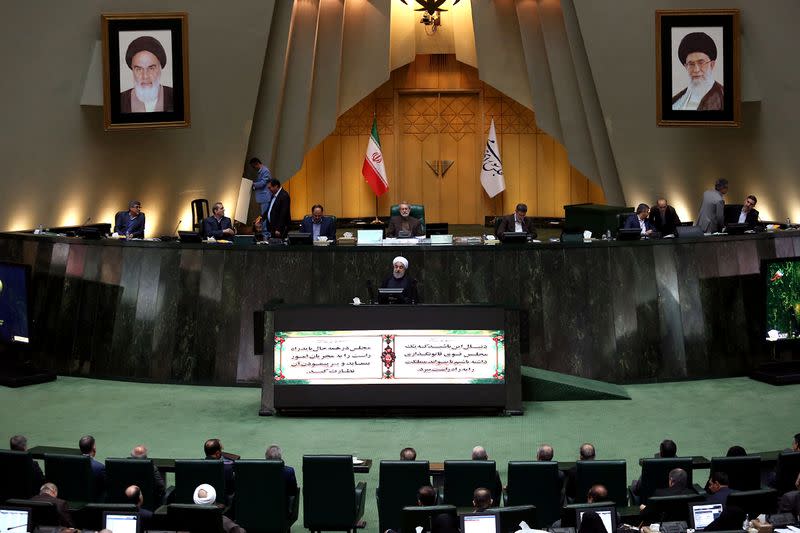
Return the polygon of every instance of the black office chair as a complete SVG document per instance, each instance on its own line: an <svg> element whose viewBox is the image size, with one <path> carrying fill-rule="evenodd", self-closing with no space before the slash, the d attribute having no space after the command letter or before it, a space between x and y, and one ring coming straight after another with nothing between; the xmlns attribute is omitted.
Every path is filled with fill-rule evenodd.
<svg viewBox="0 0 800 533"><path fill-rule="evenodd" d="M210 211L208 199L195 199L191 201L192 219L192 231L203 234L203 221L210 216Z"/></svg>
<svg viewBox="0 0 800 533"><path fill-rule="evenodd" d="M366 490L366 482L355 483L352 459L352 455L304 455L303 460L303 485L304 527L312 531L355 531L364 513Z"/></svg>
<svg viewBox="0 0 800 533"><path fill-rule="evenodd" d="M436 506L410 506L402 509L402 522L401 533L415 533L417 527L423 527L423 531L428 531L434 533L432 525L432 519L441 515L448 515L450 523L457 524L458 518L456 505L438 505Z"/></svg>
<svg viewBox="0 0 800 533"><path fill-rule="evenodd" d="M171 504L167 506L167 520L170 530L179 531L188 531L192 533L224 533L222 522L222 509L215 505L177 504Z"/></svg>
<svg viewBox="0 0 800 533"><path fill-rule="evenodd" d="M553 461L510 461L508 465L508 477L506 491L505 505L513 507L531 505L536 507L536 523L527 523L533 528L547 528L559 518L562 500L563 481L559 474L558 463Z"/></svg>
<svg viewBox="0 0 800 533"><path fill-rule="evenodd" d="M680 521L688 523L691 504L704 501L704 496L696 494L690 494L686 495L664 496L651 496L645 509L642 515L643 520L648 523L671 521Z"/></svg>
<svg viewBox="0 0 800 533"><path fill-rule="evenodd" d="M29 510L29 523L32 532L35 527L43 526L50 527L61 525L58 510L54 501L44 501L25 499L16 499L12 498L5 502L6 505L14 507L24 508Z"/></svg>
<svg viewBox="0 0 800 533"><path fill-rule="evenodd" d="M726 503L727 507L735 507L744 511L752 517L755 517L761 514L772 514L777 511L778 501L778 491L771 488L748 491L732 492L728 495Z"/></svg>
<svg viewBox="0 0 800 533"><path fill-rule="evenodd" d="M800 452L782 452L778 454L776 470L776 480L775 487L780 495L784 494L795 489L795 483L797 478L800 473Z"/></svg>
<svg viewBox="0 0 800 533"><path fill-rule="evenodd" d="M153 461L149 459L121 458L106 459L106 500L110 503L124 503L129 502L125 495L125 490L133 484L140 488L144 500L143 507L153 512L162 502L156 500Z"/></svg>
<svg viewBox="0 0 800 533"><path fill-rule="evenodd" d="M49 454L45 454L44 458L45 464L45 476L47 481L55 484L58 488L59 498L70 501L86 503L96 501L94 477L91 467L91 457L83 455Z"/></svg>
<svg viewBox="0 0 800 533"><path fill-rule="evenodd" d="M389 529L399 530L402 522L402 508L417 505L417 492L423 485L430 485L429 461L382 460L380 461L379 484L376 490L376 495L379 519L379 531L383 532Z"/></svg>
<svg viewBox="0 0 800 533"><path fill-rule="evenodd" d="M500 523L500 533L512 533L521 530L520 523L524 521L528 526L532 528L536 522L536 507L532 505L522 505L518 506L496 507L486 510L496 515Z"/></svg>
<svg viewBox="0 0 800 533"><path fill-rule="evenodd" d="M728 475L729 483L729 487L734 490L741 491L746 491L757 490L761 488L761 476L760 472L761 464L761 458L758 456L737 456L732 457L714 457L711 461L710 472L723 472Z"/></svg>
<svg viewBox="0 0 800 533"><path fill-rule="evenodd" d="M496 466L495 461L467 460L459 460L449 461L445 460L444 465L444 487L443 502L458 507L468 507L472 506L474 489L482 487L491 490L495 487L496 473Z"/></svg>
<svg viewBox="0 0 800 533"><path fill-rule="evenodd" d="M194 504L193 495L196 488L202 484L209 484L215 488L218 503L225 503L225 480L224 465L222 461L206 460L201 459L193 460L175 460L175 488L171 496L170 503L183 504Z"/></svg>
<svg viewBox="0 0 800 533"><path fill-rule="evenodd" d="M687 473L687 486L691 487L693 483L692 478L692 458L646 458L641 461L641 475L639 481L639 485L636 503L647 504L649 499L657 489L667 488L669 483L669 472L674 469L679 468L683 470Z"/></svg>
<svg viewBox="0 0 800 533"><path fill-rule="evenodd" d="M577 461L576 466L576 488L575 503L585 503L589 489L596 484L602 484L608 491L608 500L612 501L618 506L627 506L627 477L625 460L591 460L587 461Z"/></svg>
<svg viewBox="0 0 800 533"><path fill-rule="evenodd" d="M248 531L263 533L271 533L288 532L298 517L299 503L299 487L297 495L288 496L284 473L284 464L282 460L239 460L234 463L237 493L234 502L234 521L241 527Z"/></svg>
<svg viewBox="0 0 800 533"><path fill-rule="evenodd" d="M4 472L0 479L0 503L12 498L25 499L37 494L39 487L34 487L34 474L33 459L29 452L4 450L0 450L0 472Z"/></svg>

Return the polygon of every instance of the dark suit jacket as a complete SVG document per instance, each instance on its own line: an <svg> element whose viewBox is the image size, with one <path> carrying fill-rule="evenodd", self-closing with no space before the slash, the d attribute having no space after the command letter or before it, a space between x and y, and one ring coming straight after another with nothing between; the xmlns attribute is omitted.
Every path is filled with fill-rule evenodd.
<svg viewBox="0 0 800 533"><path fill-rule="evenodd" d="M662 222L661 214L657 207L658 206L652 208L648 219L654 229L663 235L676 234L676 227L680 224L680 220L673 206L667 205L664 217L664 221Z"/></svg>
<svg viewBox="0 0 800 533"><path fill-rule="evenodd" d="M284 466L283 476L286 484L286 488L285 488L287 496L298 496L298 484L297 482L294 468L289 466Z"/></svg>
<svg viewBox="0 0 800 533"><path fill-rule="evenodd" d="M92 456L90 463L94 479L95 491L95 496L102 496L104 492L105 488L105 466L103 462L98 461Z"/></svg>
<svg viewBox="0 0 800 533"><path fill-rule="evenodd" d="M325 216L323 216L320 222L320 236L326 236L330 242L336 239L336 227L333 218ZM313 228L314 224L311 216L306 216L301 223L301 230L304 232L313 234Z"/></svg>
<svg viewBox="0 0 800 533"><path fill-rule="evenodd" d="M124 236L127 232L127 229L129 219L129 211L125 210L126 211L121 211L116 214L115 219L114 232ZM145 213L140 213L133 221L130 232L134 238L144 238L145 224Z"/></svg>
<svg viewBox="0 0 800 533"><path fill-rule="evenodd" d="M496 235L499 239L504 232L515 232L515 225L514 214L503 216L497 230ZM534 222L532 218L526 217L523 220L523 230L532 236L530 237L535 239L537 237L537 233L534 227Z"/></svg>
<svg viewBox="0 0 800 533"><path fill-rule="evenodd" d="M205 237L213 237L216 239L224 239L229 237L223 233L223 230L233 228L231 219L228 217L223 217L218 221L214 216L210 216L203 221L203 232Z"/></svg>
<svg viewBox="0 0 800 533"><path fill-rule="evenodd" d="M31 500L45 502L54 502L57 509L59 520L59 525L63 527L74 527L74 525L66 501L49 495L40 493L32 497Z"/></svg>
<svg viewBox="0 0 800 533"><path fill-rule="evenodd" d="M381 284L381 288L403 288L403 292L400 301L405 304L419 303L419 296L417 290L417 283L415 279L409 276L407 272L401 279L395 279L393 275L389 275Z"/></svg>
<svg viewBox="0 0 800 533"><path fill-rule="evenodd" d="M234 465L233 461L226 459L218 459L214 457L205 457L206 460L210 460L217 461L222 460L224 465L225 486L225 490L226 496L230 496L235 493L235 484ZM218 501L221 495L217 495Z"/></svg>
<svg viewBox="0 0 800 533"><path fill-rule="evenodd" d="M733 492L729 487L721 487L720 490L715 493L707 494L706 497L706 501L709 503L718 503L725 506L727 501L728 496Z"/></svg>
<svg viewBox="0 0 800 533"><path fill-rule="evenodd" d="M759 212L755 209L751 209L747 214L746 218L745 223L752 228L758 223ZM738 217L737 220L738 223Z"/></svg>
<svg viewBox="0 0 800 533"><path fill-rule="evenodd" d="M398 237L398 235L401 230L403 220L401 216L399 215L391 217L386 233L386 237ZM419 220L413 217L409 216L408 221L410 231L412 236L419 236L423 235L421 224Z"/></svg>
<svg viewBox="0 0 800 533"><path fill-rule="evenodd" d="M275 237L278 232L280 238L285 238L291 221L290 216L290 198L288 193L281 187L272 201L271 212L268 206L267 212L262 214L263 219L268 219L268 231ZM269 218L267 215L269 212Z"/></svg>
<svg viewBox="0 0 800 533"><path fill-rule="evenodd" d="M640 229L639 218L635 213L628 216L624 224L624 229ZM652 225L648 219L645 219L644 222L646 230L652 230L654 229Z"/></svg>
<svg viewBox="0 0 800 533"><path fill-rule="evenodd" d="M657 497L662 496L692 495L695 495L696 493L693 489L689 488L678 488L673 486L673 487L662 488L654 490L653 496Z"/></svg>

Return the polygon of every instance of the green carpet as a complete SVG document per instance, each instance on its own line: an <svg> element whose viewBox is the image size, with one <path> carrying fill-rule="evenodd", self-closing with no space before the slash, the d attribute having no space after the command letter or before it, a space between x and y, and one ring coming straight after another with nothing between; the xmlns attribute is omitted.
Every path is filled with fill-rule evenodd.
<svg viewBox="0 0 800 533"><path fill-rule="evenodd" d="M16 433L26 434L30 445L77 446L79 437L89 432L97 438L98 458L126 456L134 445L144 442L153 457L201 458L204 439L218 436L227 450L249 458L261 458L267 445L276 443L283 447L286 464L299 467L304 453L350 453L377 461L369 475L357 475L357 480L366 480L369 490L365 515L369 532L377 529L377 515L374 492L378 477L377 459L395 459L403 446L416 447L419 458L433 460L468 458L473 445L482 444L497 463L504 481L508 461L533 459L537 445L546 441L555 447L555 460L574 460L580 443L588 440L596 445L598 459L627 459L629 480L639 476L638 458L653 455L663 437L677 441L679 454L712 456L724 454L729 445L740 444L751 452L786 448L799 428L794 408L800 386L775 387L743 378L625 386L632 400L526 402L524 417L446 417L336 418L258 417L260 389L159 385L61 377L55 382L18 389L0 388L0 424L7 438ZM302 531L302 516L293 530ZM298 468L298 478L302 486L302 474Z"/></svg>

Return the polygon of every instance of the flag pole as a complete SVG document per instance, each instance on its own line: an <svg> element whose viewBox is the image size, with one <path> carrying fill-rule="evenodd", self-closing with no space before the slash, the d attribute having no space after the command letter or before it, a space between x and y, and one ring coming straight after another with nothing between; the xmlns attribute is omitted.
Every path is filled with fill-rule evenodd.
<svg viewBox="0 0 800 533"><path fill-rule="evenodd" d="M375 219L370 223L374 225L381 224L381 222L378 217L379 203L379 199L378 195L375 195ZM376 122L377 118L377 98L374 103L373 118Z"/></svg>

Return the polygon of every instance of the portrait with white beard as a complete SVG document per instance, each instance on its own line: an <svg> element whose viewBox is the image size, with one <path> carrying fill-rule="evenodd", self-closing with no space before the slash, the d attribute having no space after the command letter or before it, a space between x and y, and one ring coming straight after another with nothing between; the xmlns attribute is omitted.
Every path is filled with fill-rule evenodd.
<svg viewBox="0 0 800 533"><path fill-rule="evenodd" d="M119 31L120 83L120 113L174 112L174 106L172 62L170 56L172 45L171 30L142 32L138 31Z"/></svg>
<svg viewBox="0 0 800 533"><path fill-rule="evenodd" d="M673 27L671 31L672 53L672 95L671 109L677 111L724 111L724 70L723 27Z"/></svg>

